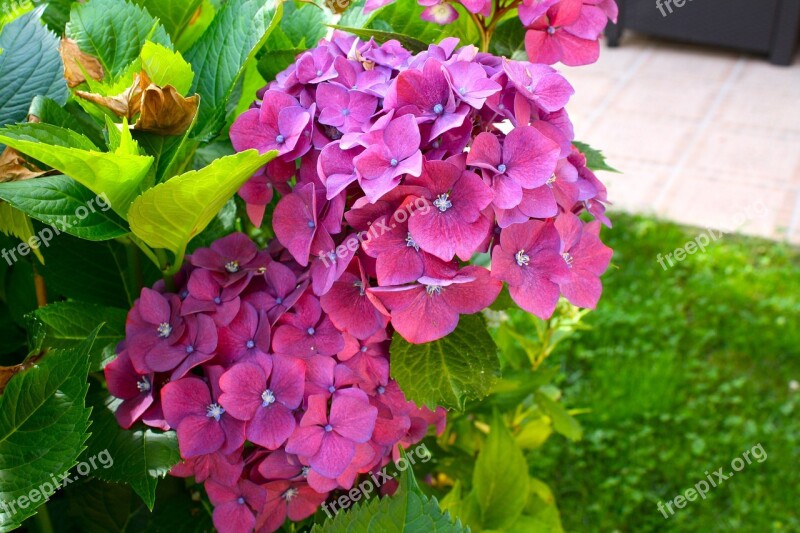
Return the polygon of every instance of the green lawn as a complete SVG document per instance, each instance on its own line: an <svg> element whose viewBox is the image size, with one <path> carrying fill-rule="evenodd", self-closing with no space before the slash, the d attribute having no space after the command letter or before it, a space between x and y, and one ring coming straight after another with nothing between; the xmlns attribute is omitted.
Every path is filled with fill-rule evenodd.
<svg viewBox="0 0 800 533"><path fill-rule="evenodd" d="M578 417L585 429L584 439L574 443L560 437L550 442L532 457L534 475L549 482L555 491L567 531L800 531L800 391L792 390L791 380L800 381L800 252L788 246L758 239L726 236L665 272L655 258L682 246L703 231L617 213L612 230L605 230L604 239L616 252L604 280L605 290L598 309L585 319L593 329L579 332L560 346L548 363L560 364L566 405L591 411ZM706 499L691 502L667 520L657 509L657 502L673 499L722 466L728 474L733 459L760 443L767 454L765 462L754 462L709 492Z"/></svg>

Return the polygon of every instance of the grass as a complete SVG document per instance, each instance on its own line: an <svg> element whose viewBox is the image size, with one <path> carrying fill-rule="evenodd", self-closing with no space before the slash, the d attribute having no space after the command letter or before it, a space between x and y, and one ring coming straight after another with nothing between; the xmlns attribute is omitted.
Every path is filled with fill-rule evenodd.
<svg viewBox="0 0 800 533"><path fill-rule="evenodd" d="M800 381L800 251L783 244L728 235L665 272L655 258L682 246L702 231L644 218L618 214L604 238L616 250L611 268L604 278L605 291L598 309L585 318L591 329L579 332L560 346L551 359L561 364L566 401L571 407L591 409L579 418L585 429L584 440L573 443L563 439L551 442L531 458L535 474L553 485L567 531L800 531L800 391L790 389L792 380ZM666 520L656 505L670 500L722 466L729 473L731 460L760 443L767 454L765 462L754 462L709 492L706 499L692 502Z"/></svg>

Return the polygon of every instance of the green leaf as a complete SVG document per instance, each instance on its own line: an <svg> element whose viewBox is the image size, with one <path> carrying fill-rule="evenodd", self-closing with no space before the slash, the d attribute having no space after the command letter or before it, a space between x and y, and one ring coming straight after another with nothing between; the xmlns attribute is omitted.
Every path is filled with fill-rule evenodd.
<svg viewBox="0 0 800 533"><path fill-rule="evenodd" d="M332 28L347 32L357 36L364 40L368 40L373 37L377 43L383 43L390 40L397 40L405 49L415 53L428 49L428 44L422 41L410 36L394 32L368 28L356 28L337 25L331 25Z"/></svg>
<svg viewBox="0 0 800 533"><path fill-rule="evenodd" d="M477 44L480 39L477 29L466 10L460 4L453 4L460 15L456 20L444 26L426 22L419 17L425 8L421 6L414 0L399 0L364 16L363 12L364 0L360 0L352 3L339 22L341 26L352 28L361 28L377 30L410 37L417 41L427 44L437 43L447 37L459 37L461 45Z"/></svg>
<svg viewBox="0 0 800 533"><path fill-rule="evenodd" d="M330 11L322 9L312 3L306 2L288 1L283 4L284 11L279 24L270 35L263 48L258 61L258 70L266 81L274 80L276 75L293 63L297 55L313 47L325 36L327 31L326 25L334 20Z"/></svg>
<svg viewBox="0 0 800 533"><path fill-rule="evenodd" d="M490 309L499 311L504 310L517 308L518 307L511 297L508 289L508 285L504 284L502 289L496 300L490 305Z"/></svg>
<svg viewBox="0 0 800 533"><path fill-rule="evenodd" d="M36 508L56 490L51 478L60 476L74 466L86 440L90 410L84 405L88 386L86 379L89 365L88 353L94 341L95 330L85 341L71 349L49 352L31 367L19 373L10 380L0 400L0 501L7 503L0 511L0 528L6 531L18 526L23 519L34 514ZM9 508L10 503L16 504L14 509ZM21 498L29 499L27 504Z"/></svg>
<svg viewBox="0 0 800 533"><path fill-rule="evenodd" d="M57 102L47 97L37 96L33 101L30 107L29 114L38 118L41 123L49 124L74 131L88 138L94 146L101 147L105 145L105 141L101 127L76 103L72 101L63 106Z"/></svg>
<svg viewBox="0 0 800 533"><path fill-rule="evenodd" d="M186 96L192 84L194 75L190 64L184 60L181 54L161 45L147 41L143 47L141 53L142 68L147 74L153 83L161 87L172 85L181 95Z"/></svg>
<svg viewBox="0 0 800 533"><path fill-rule="evenodd" d="M225 123L226 105L248 62L264 44L271 31L278 23L282 10L282 1L276 0L229 0L223 6L210 26L202 36L187 52L185 56L192 66L196 76L191 91L201 95L196 132L195 136L203 139L214 137Z"/></svg>
<svg viewBox="0 0 800 533"><path fill-rule="evenodd" d="M171 37L173 42L177 43L185 30L187 25L199 8L202 0L133 0L139 5L145 8L152 16L157 17Z"/></svg>
<svg viewBox="0 0 800 533"><path fill-rule="evenodd" d="M63 65L58 51L59 39L41 24L40 17L44 9L40 8L26 14L5 26L0 34L0 80L0 126L25 120L31 103L36 95L48 96L63 105L66 101L69 94L63 74Z"/></svg>
<svg viewBox="0 0 800 533"><path fill-rule="evenodd" d="M577 141L573 141L573 145L582 153L583 153L587 160L586 166L593 171L607 171L619 173L620 171L608 165L605 157L601 151L593 148L587 144Z"/></svg>
<svg viewBox="0 0 800 533"><path fill-rule="evenodd" d="M0 197L24 213L47 224L54 226L59 230L84 239L101 241L111 239L125 235L130 232L124 220L113 212L105 200L74 180L64 175L53 175L30 180L0 183Z"/></svg>
<svg viewBox="0 0 800 533"><path fill-rule="evenodd" d="M61 234L51 241L50 246L41 249L47 262L38 269L46 282L50 299L60 296L113 307L128 308L139 294L129 281L126 247L115 241L92 242Z"/></svg>
<svg viewBox="0 0 800 533"><path fill-rule="evenodd" d="M383 533L409 533L434 532L461 533L467 531L457 519L455 523L448 513L441 510L435 498L429 498L422 493L409 467L401 472L400 485L394 496L381 498L374 498L366 502L358 503L346 512L340 512L321 525L316 523L311 533L347 533L357 531L379 531ZM401 450L402 456L405 459L405 452Z"/></svg>
<svg viewBox="0 0 800 533"><path fill-rule="evenodd" d="M255 150L248 150L216 160L203 169L182 174L145 192L132 205L129 214L129 220L133 233L151 247L168 249L180 255L190 240L207 226L225 204L254 172L277 155L276 150L260 156Z"/></svg>
<svg viewBox="0 0 800 533"><path fill-rule="evenodd" d="M541 391L535 392L535 399L538 405L549 415L552 420L554 429L571 440L576 441L582 439L582 428L576 419L570 415L562 405L548 396L548 395Z"/></svg>
<svg viewBox="0 0 800 533"><path fill-rule="evenodd" d="M85 136L81 134L66 128L49 124L37 123L20 123L22 124L9 125L0 130L0 135L7 137L15 141L47 144L69 148L77 148L85 150L98 150L98 147L89 139Z"/></svg>
<svg viewBox="0 0 800 533"><path fill-rule="evenodd" d="M151 511L155 502L155 493L159 478L165 477L171 467L178 463L180 459L175 431L159 432L149 429L125 430L120 427L113 413L122 401L107 396L99 390L93 390L86 399L92 408L92 432L87 444L83 457L89 457L107 451L114 463L106 468L99 468L93 471L93 476L106 481L130 485L142 499Z"/></svg>
<svg viewBox="0 0 800 533"><path fill-rule="evenodd" d="M81 343L90 333L100 327L97 333L95 343L90 353L93 361L100 361L104 350L109 346L114 347L125 335L125 324L127 313L125 309L103 306L81 302L68 301L53 303L38 309L29 315L31 319L44 335L43 346L49 348L69 348ZM93 365L94 369L100 365Z"/></svg>
<svg viewBox="0 0 800 533"><path fill-rule="evenodd" d="M467 399L481 399L489 393L499 371L497 348L487 330L482 318L476 315L463 315L455 331L443 338L426 344L410 344L395 332L391 344L392 376L410 400L434 408L439 405L462 410Z"/></svg>
<svg viewBox="0 0 800 533"><path fill-rule="evenodd" d="M30 218L26 214L10 204L4 202L0 202L0 232L17 237L24 243L28 243L34 235L33 228ZM30 248L40 261L43 262L43 258L38 248ZM4 255L4 259L9 260Z"/></svg>
<svg viewBox="0 0 800 533"><path fill-rule="evenodd" d="M232 197L223 207L203 231L195 238L191 242L187 250L191 252L199 248L209 248L213 242L230 234L236 231L237 213L236 201Z"/></svg>
<svg viewBox="0 0 800 533"><path fill-rule="evenodd" d="M172 48L172 43L164 28L143 8L123 0L92 0L85 3L76 3L72 8L69 21L65 29L67 37L75 40L81 50L97 58L111 78L116 78L124 72L130 63L139 57L141 49L147 40Z"/></svg>
<svg viewBox="0 0 800 533"><path fill-rule="evenodd" d="M136 506L141 507L141 503L130 488L124 485L109 483L93 479L82 483L73 490L67 490L66 495L69 515L76 523L82 533L104 533L125 532Z"/></svg>
<svg viewBox="0 0 800 533"><path fill-rule="evenodd" d="M0 142L4 142L21 152L73 178L99 196L105 195L109 199L112 209L124 217L133 199L138 196L144 186L143 181L153 162L153 157L118 153L109 153L99 152L84 145L78 148L49 144L43 139L28 137L22 134L31 132L30 128L22 129L18 126L0 130ZM72 131L70 141L82 137L88 142L86 138ZM40 124L38 126L61 130L62 133L68 130ZM62 138L60 142L68 142Z"/></svg>
<svg viewBox="0 0 800 533"><path fill-rule="evenodd" d="M510 59L518 61L528 61L528 56L525 50L524 41L526 30L521 23L518 17L514 17L503 21L497 25L492 37L489 48L490 53Z"/></svg>
<svg viewBox="0 0 800 533"><path fill-rule="evenodd" d="M481 512L481 524L484 529L501 529L515 522L522 512L528 499L529 485L528 465L522 451L507 428L501 415L495 411L489 434L478 456L473 475L473 487Z"/></svg>
<svg viewBox="0 0 800 533"><path fill-rule="evenodd" d="M66 24L69 18L69 12L74 0L32 0L32 4L38 7L42 5L46 6L42 19L52 31L58 35L62 35Z"/></svg>

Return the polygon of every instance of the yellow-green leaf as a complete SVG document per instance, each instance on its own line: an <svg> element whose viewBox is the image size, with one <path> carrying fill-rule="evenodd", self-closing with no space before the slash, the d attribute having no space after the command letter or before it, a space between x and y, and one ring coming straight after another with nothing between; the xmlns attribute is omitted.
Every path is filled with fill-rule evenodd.
<svg viewBox="0 0 800 533"><path fill-rule="evenodd" d="M142 69L146 72L152 83L161 87L172 85L180 94L185 96L191 87L194 76L191 66L182 56L179 52L173 51L162 45L156 44L148 41L142 48L141 55Z"/></svg>
<svg viewBox="0 0 800 533"><path fill-rule="evenodd" d="M0 133L0 141L74 179L98 195L106 194L114 211L125 217L133 199L141 192L144 179L153 162L153 158L149 156L133 155L126 153L107 153L70 147L51 145L12 136L8 129Z"/></svg>
<svg viewBox="0 0 800 533"><path fill-rule="evenodd" d="M204 229L224 205L256 170L278 155L275 151L260 155L254 149L217 159L203 169L182 174L147 191L134 201L128 214L131 228L135 235L151 247L168 249L180 255L190 240Z"/></svg>

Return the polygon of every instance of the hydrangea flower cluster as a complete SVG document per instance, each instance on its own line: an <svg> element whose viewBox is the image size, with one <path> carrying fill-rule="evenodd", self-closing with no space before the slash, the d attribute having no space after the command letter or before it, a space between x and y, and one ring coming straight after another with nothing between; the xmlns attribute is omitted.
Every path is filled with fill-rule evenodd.
<svg viewBox="0 0 800 533"><path fill-rule="evenodd" d="M414 344L442 338L456 329L460 314L473 314L490 306L506 282L513 300L522 308L544 319L552 315L560 294L581 307L594 307L601 293L600 277L610 261L611 250L598 239L600 222L610 225L605 215L606 189L586 165L586 158L572 145L573 129L564 107L574 90L551 66L509 60L477 51L474 46L457 47L457 39L447 39L414 56L393 40L380 45L338 32L299 59L258 94L260 99L234 122L230 134L235 149L278 150L279 156L248 182L241 191L254 224L259 225L276 188L282 193L273 213L273 229L286 258L308 268L310 287L338 329L360 337L379 329L388 316L395 331ZM491 253L491 269L465 265L477 253ZM586 225L577 215L586 210L596 219Z"/></svg>
<svg viewBox="0 0 800 533"><path fill-rule="evenodd" d="M570 66L578 66L594 63L599 57L599 40L608 21L617 22L618 8L614 0L515 0L500 3L493 0L417 0L425 8L420 16L424 20L442 25L450 24L460 16L453 4L460 4L479 24L488 26L492 31L505 14L516 8L519 19L526 30L524 44L529 60L535 63L553 64L560 62ZM364 11L368 13L397 0L366 0Z"/></svg>
<svg viewBox="0 0 800 533"><path fill-rule="evenodd" d="M432 423L442 432L446 414L440 407L435 412L409 402L389 375L387 316L375 312L370 323L354 323L346 316L359 310L348 298L348 290L359 283L353 271L344 272L324 297L314 295L309 269L301 266L278 244L263 252L245 235L237 232L193 253L177 278L177 294L166 291L162 285L144 289L127 317L125 341L118 346L118 356L104 368L110 393L120 399L115 415L125 429L140 421L155 428L176 430L182 461L170 473L202 482L214 507L213 522L220 532L276 531L287 517L296 522L312 515L334 489L351 489L360 474L378 471L399 453L398 446L407 447L422 440Z"/></svg>

